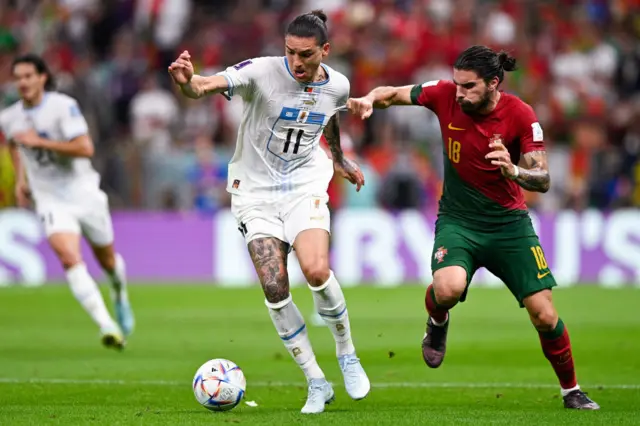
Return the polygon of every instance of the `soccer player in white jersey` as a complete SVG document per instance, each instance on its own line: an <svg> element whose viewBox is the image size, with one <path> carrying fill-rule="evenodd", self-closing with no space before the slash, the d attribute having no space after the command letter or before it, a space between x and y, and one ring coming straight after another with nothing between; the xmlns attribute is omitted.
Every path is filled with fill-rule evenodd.
<svg viewBox="0 0 640 426"><path fill-rule="evenodd" d="M27 207L32 198L50 244L65 270L68 283L74 296L99 327L103 345L121 350L125 344L125 337L133 331L134 320L127 294L124 259L114 252L114 238L107 197L99 187L100 177L89 162L95 149L86 122L75 99L53 90L54 82L45 62L39 56L28 54L16 58L12 65L12 71L21 99L0 113L0 127L10 143L16 174L16 195L19 207ZM99 263L110 279L117 322L111 317L96 283L89 273L81 256L80 245L81 233L87 238Z"/></svg>
<svg viewBox="0 0 640 426"><path fill-rule="evenodd" d="M292 247L295 251L302 270L311 290L317 311L332 331L336 344L336 352L348 394L355 400L364 398L370 390L370 384L357 356L352 340L346 302L340 286L329 266L329 235L330 227L327 188L335 170L360 188L365 180L358 166L343 155L340 142L337 110L347 103L350 85L346 77L321 62L329 52L325 14L321 10L297 16L288 26L285 39L286 56L248 59L215 75L206 77L195 75L189 53L184 51L169 68L169 72L185 96L196 99L206 95L226 92L229 96L240 95L244 102L243 118L240 125L235 153L229 164L228 190L232 195L232 212L245 239L266 298L266 305L274 325L288 351L303 371L308 381L308 397L302 413L319 413L334 397L334 392L317 363L307 333L305 322L290 294L287 267L287 255ZM319 145L323 133L332 151L333 163Z"/></svg>

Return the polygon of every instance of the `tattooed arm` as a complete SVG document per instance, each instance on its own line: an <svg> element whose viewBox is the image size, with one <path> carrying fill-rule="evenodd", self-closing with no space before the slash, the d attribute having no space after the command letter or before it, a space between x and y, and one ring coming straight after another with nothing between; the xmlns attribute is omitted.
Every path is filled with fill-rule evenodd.
<svg viewBox="0 0 640 426"><path fill-rule="evenodd" d="M331 153L335 170L352 183L356 185L356 190L359 191L364 184L364 177L358 165L353 161L345 157L340 142L340 133L338 113L335 113L330 119L323 132Z"/></svg>
<svg viewBox="0 0 640 426"><path fill-rule="evenodd" d="M523 155L524 167L517 167L518 173L514 180L525 190L544 193L548 191L550 187L550 177L548 169L547 158L546 151L533 151Z"/></svg>
<svg viewBox="0 0 640 426"><path fill-rule="evenodd" d="M340 142L340 133L338 112L332 116L324 129L323 133L330 149L334 163L341 163L344 161L344 157Z"/></svg>
<svg viewBox="0 0 640 426"><path fill-rule="evenodd" d="M544 193L548 191L550 186L550 178L548 169L546 152L542 150L529 152L523 155L523 168L517 165L512 163L510 154L501 139L493 139L489 145L492 150L485 158L490 159L492 164L500 167L503 176L513 180L521 186L525 190Z"/></svg>

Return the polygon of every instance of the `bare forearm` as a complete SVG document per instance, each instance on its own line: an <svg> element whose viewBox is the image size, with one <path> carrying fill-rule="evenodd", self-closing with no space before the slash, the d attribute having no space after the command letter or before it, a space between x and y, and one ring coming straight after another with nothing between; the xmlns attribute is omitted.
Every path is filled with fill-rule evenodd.
<svg viewBox="0 0 640 426"><path fill-rule="evenodd" d="M547 165L546 154L544 151L536 151L524 155L525 163L527 167L518 167L518 176L514 179L523 189L534 192L539 192L544 193L548 191L550 187L550 177Z"/></svg>
<svg viewBox="0 0 640 426"><path fill-rule="evenodd" d="M84 157L89 158L93 156L94 152L94 148L92 142L86 137L81 137L68 142L55 141L44 139L39 144L39 148L48 150L70 157Z"/></svg>
<svg viewBox="0 0 640 426"><path fill-rule="evenodd" d="M198 99L205 95L202 89L200 84L202 77L197 75L194 75L191 80L187 84L183 84L179 85L180 89L184 96L193 99Z"/></svg>
<svg viewBox="0 0 640 426"><path fill-rule="evenodd" d="M410 96L411 86L398 87L386 86L378 87L370 92L366 97L371 100L374 108L383 109L393 105L411 105L411 98Z"/></svg>
<svg viewBox="0 0 640 426"><path fill-rule="evenodd" d="M539 192L544 193L548 191L550 187L550 180L549 173L544 170L532 170L524 169L520 167L519 174L515 180L523 189L534 192Z"/></svg>
<svg viewBox="0 0 640 426"><path fill-rule="evenodd" d="M397 94L397 88L388 86L386 87L379 87L371 91L367 96L371 101L374 108L382 109L387 108L393 104L393 100Z"/></svg>
<svg viewBox="0 0 640 426"><path fill-rule="evenodd" d="M340 141L340 134L338 114L336 113L329 121L323 132L328 145L331 152L333 161L338 163L342 162L344 157Z"/></svg>
<svg viewBox="0 0 640 426"><path fill-rule="evenodd" d="M180 86L182 93L187 97L194 99L198 99L210 94L221 93L228 89L228 84L225 78L219 75L205 77L198 75L194 75L188 83Z"/></svg>

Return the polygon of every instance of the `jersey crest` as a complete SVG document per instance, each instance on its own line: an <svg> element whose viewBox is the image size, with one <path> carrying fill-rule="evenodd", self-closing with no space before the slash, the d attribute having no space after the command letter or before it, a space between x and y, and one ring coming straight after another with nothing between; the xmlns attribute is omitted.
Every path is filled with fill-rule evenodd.
<svg viewBox="0 0 640 426"><path fill-rule="evenodd" d="M438 248L434 255L434 259L436 259L438 263L442 263L444 260L444 258L448 252L448 250L442 246Z"/></svg>

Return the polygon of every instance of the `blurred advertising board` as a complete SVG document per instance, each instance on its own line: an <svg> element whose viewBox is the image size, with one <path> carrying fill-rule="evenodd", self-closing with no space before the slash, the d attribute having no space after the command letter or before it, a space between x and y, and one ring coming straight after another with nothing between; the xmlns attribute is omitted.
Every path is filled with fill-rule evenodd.
<svg viewBox="0 0 640 426"><path fill-rule="evenodd" d="M228 286L251 286L257 282L243 239L230 212L225 210L212 217L206 217L195 214L140 212L115 212L113 216L117 250L126 258L129 280L136 283L198 283ZM380 210L340 210L332 216L332 267L343 286L364 285L395 286L407 283L425 285L430 282L434 218L413 210L395 214ZM608 213L593 210L584 212L564 211L553 214L532 214L534 225L539 233L546 257L560 286L595 284L610 287L633 285L640 286L640 210L621 210ZM0 211L0 286L16 284L38 286L50 281L64 281L64 273L47 244L38 217L30 211L9 209ZM482 268L474 277L473 284L484 286L502 286L501 281ZM304 281L294 254L290 254L289 268L293 285L303 285ZM83 251L91 272L101 280L104 276L92 258L88 247L84 244Z"/></svg>

